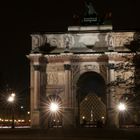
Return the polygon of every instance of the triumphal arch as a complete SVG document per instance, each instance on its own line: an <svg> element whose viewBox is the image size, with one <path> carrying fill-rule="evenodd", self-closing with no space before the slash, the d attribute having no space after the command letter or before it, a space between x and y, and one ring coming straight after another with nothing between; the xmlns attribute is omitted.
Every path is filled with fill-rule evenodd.
<svg viewBox="0 0 140 140"><path fill-rule="evenodd" d="M105 126L118 127L119 123L118 116L117 105L120 101L126 92L127 86L133 85L134 81L132 77L134 73L135 69L132 64L131 70L127 71L124 71L124 67L128 66L131 62L128 64L127 58L131 59L134 55L127 46L131 45L134 40L136 32L128 32L120 31L122 32L113 31L111 25L96 25L94 26L73 26L69 27L67 32L61 33L55 33L33 34L31 35L32 41L32 48L31 53L27 56L30 61L30 83L31 105L31 127L36 128L46 128L52 126L70 127L93 126L100 120ZM51 102L56 102L58 106L51 111L49 107L50 107ZM126 84L125 80L128 80L130 84Z"/></svg>

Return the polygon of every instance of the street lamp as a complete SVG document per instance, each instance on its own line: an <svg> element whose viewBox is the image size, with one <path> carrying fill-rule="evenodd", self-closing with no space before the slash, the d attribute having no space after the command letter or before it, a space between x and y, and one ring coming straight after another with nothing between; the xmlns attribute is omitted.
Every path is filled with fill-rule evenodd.
<svg viewBox="0 0 140 140"><path fill-rule="evenodd" d="M11 105L12 103L12 128L15 128L14 121L14 105L13 107L15 100L15 95L16 97L15 93L11 93L8 97L7 100Z"/></svg>

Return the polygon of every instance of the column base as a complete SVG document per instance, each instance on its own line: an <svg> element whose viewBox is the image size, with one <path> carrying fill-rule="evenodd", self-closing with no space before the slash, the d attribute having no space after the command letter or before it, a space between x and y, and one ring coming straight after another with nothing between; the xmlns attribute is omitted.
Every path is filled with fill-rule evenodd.
<svg viewBox="0 0 140 140"><path fill-rule="evenodd" d="M63 127L66 128L74 128L75 127L74 120L74 114L73 109L69 108L65 108L64 112L63 115L64 113L63 118Z"/></svg>
<svg viewBox="0 0 140 140"><path fill-rule="evenodd" d="M40 128L40 113L37 109L36 111L32 111L31 118L31 128Z"/></svg>
<svg viewBox="0 0 140 140"><path fill-rule="evenodd" d="M106 127L109 128L119 128L118 114L117 112L112 109L109 109L108 112L107 116L107 120Z"/></svg>

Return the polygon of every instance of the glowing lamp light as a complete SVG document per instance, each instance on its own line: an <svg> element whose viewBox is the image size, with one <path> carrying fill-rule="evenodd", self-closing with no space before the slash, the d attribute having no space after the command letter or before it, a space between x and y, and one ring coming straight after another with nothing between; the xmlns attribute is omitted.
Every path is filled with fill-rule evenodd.
<svg viewBox="0 0 140 140"><path fill-rule="evenodd" d="M15 93L12 93L11 96L14 97L15 97Z"/></svg>
<svg viewBox="0 0 140 140"><path fill-rule="evenodd" d="M15 98L15 93L13 93L8 97L7 101L10 102L14 102Z"/></svg>
<svg viewBox="0 0 140 140"><path fill-rule="evenodd" d="M125 103L119 103L118 106L118 110L121 111L125 111L127 108Z"/></svg>
<svg viewBox="0 0 140 140"><path fill-rule="evenodd" d="M103 115L101 118L102 120L106 118L104 117Z"/></svg>
<svg viewBox="0 0 140 140"><path fill-rule="evenodd" d="M53 102L51 104L50 102L49 110L52 112L57 112L59 109L59 105L57 103Z"/></svg>
<svg viewBox="0 0 140 140"><path fill-rule="evenodd" d="M13 96L9 96L7 100L9 101L7 102L13 102L14 101L14 97Z"/></svg>
<svg viewBox="0 0 140 140"><path fill-rule="evenodd" d="M85 119L85 116L82 116L82 119Z"/></svg>

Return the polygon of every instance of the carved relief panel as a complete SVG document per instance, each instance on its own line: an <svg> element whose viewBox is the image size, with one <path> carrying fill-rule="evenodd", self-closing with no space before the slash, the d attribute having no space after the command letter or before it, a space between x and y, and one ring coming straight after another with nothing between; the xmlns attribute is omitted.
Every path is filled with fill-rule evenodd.
<svg viewBox="0 0 140 140"><path fill-rule="evenodd" d="M64 68L63 64L58 64L52 63L54 64L48 64L46 71L47 75L47 85L63 85L64 83Z"/></svg>
<svg viewBox="0 0 140 140"><path fill-rule="evenodd" d="M32 35L32 49L42 46L46 44L50 44L49 45L45 47L55 47L59 50L67 48L71 49L76 48L87 48L94 49L94 47L97 48L107 48L113 50L117 47L124 47L124 45L129 44L134 38L134 32L109 32L107 33L80 33L56 34L46 34L40 35L38 34ZM83 50L78 50L81 51Z"/></svg>
<svg viewBox="0 0 140 140"><path fill-rule="evenodd" d="M54 72L48 72L47 75L47 84L50 85L57 85L58 83L58 73Z"/></svg>

